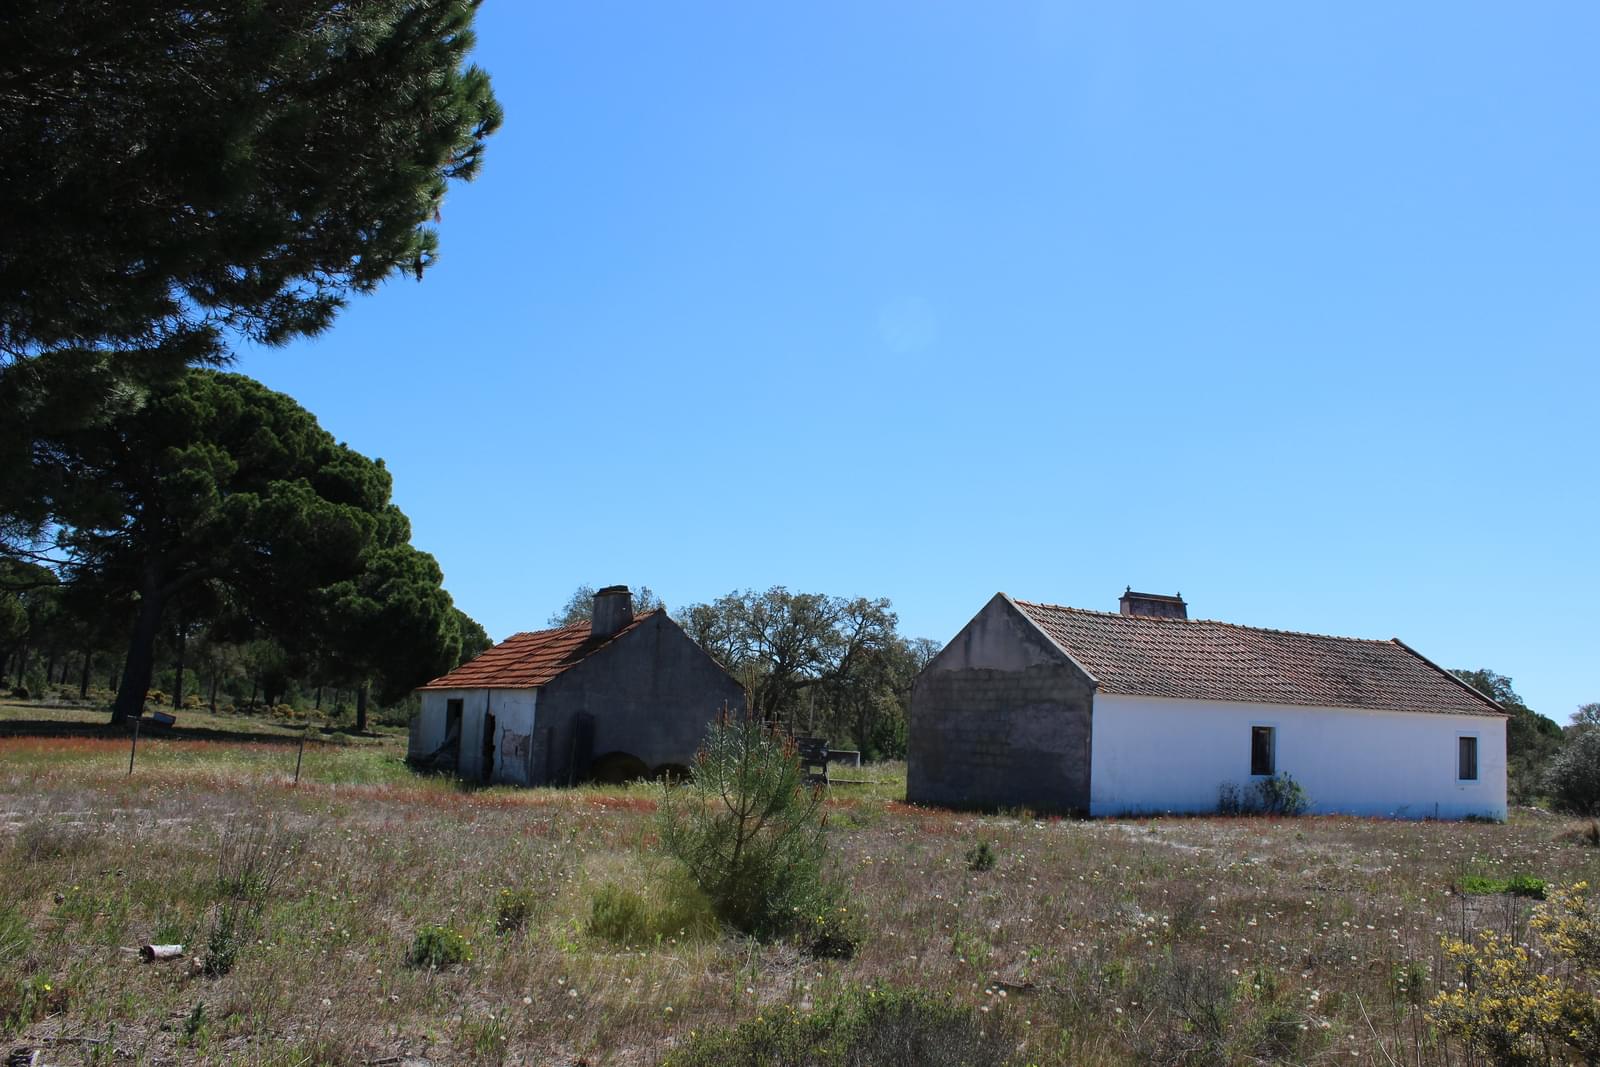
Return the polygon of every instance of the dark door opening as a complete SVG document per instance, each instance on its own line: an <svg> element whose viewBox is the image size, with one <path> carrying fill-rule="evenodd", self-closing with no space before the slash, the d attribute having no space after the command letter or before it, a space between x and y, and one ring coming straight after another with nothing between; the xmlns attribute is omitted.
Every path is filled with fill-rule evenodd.
<svg viewBox="0 0 1600 1067"><path fill-rule="evenodd" d="M459 766L459 759L464 701L460 699L447 699L446 707L445 741L441 747L440 756L447 763L449 768L453 770Z"/></svg>
<svg viewBox="0 0 1600 1067"><path fill-rule="evenodd" d="M495 746L495 730L496 724L494 714L486 712L483 724L483 736L481 774L481 780L486 783L491 781L494 766Z"/></svg>

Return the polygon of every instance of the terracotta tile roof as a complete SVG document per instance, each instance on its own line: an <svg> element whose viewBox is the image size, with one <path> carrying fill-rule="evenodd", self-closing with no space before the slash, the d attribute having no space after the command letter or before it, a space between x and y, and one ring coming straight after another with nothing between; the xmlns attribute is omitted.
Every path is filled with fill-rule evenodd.
<svg viewBox="0 0 1600 1067"><path fill-rule="evenodd" d="M1364 640L1247 627L1223 622L1130 616L1014 600L1017 607L1098 681L1101 691L1115 694L1308 706L1487 715L1504 715L1496 704L1399 641Z"/></svg>
<svg viewBox="0 0 1600 1067"><path fill-rule="evenodd" d="M639 614L626 626L607 638L592 639L588 622L562 628L515 634L468 662L418 688L422 690L495 688L500 689L523 689L544 685L594 652L637 628L656 612L647 611Z"/></svg>

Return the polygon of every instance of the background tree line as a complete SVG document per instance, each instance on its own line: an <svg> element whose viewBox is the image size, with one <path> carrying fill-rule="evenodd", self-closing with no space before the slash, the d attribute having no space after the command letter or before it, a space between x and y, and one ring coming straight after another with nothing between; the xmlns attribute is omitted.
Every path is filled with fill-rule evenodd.
<svg viewBox="0 0 1600 1067"><path fill-rule="evenodd" d="M1483 668L1471 670L1457 669L1451 673L1497 702L1507 711L1507 772L1508 798L1514 803L1532 803L1549 797L1561 807L1591 815L1600 803L1600 733L1586 739L1581 736L1600 723L1600 703L1587 703L1573 712L1566 727L1528 707L1514 689L1511 678ZM1576 774L1594 779L1591 799L1576 800L1567 780ZM1579 786L1586 799L1592 787Z"/></svg>
<svg viewBox="0 0 1600 1067"><path fill-rule="evenodd" d="M140 714L159 667L170 664L174 700L183 700L186 674L202 673L213 692L229 677L248 678L269 705L296 683L316 687L337 686L354 692L357 729L365 729L369 692L385 705L406 699L412 688L488 646L483 629L453 605L435 559L411 546L409 521L390 500L391 480L385 467L336 441L295 401L243 376L196 369L145 391L138 402L107 416L35 431L25 502L15 507L0 584L0 654L24 688L33 669L45 685L61 685L67 662L77 663L80 695L96 680L95 655L112 657L113 721Z"/></svg>

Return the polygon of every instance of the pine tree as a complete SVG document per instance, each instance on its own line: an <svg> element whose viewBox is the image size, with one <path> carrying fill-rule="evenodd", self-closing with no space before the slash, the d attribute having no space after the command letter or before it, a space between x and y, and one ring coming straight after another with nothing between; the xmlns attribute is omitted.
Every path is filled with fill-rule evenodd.
<svg viewBox="0 0 1600 1067"><path fill-rule="evenodd" d="M436 222L448 180L472 178L501 115L485 72L466 63L477 0L233 0L204 4L175 0L10 0L0 10L0 369L33 362L36 378L71 381L96 405L124 379L159 380L183 367L224 361L233 338L273 344L325 329L350 294L368 292L395 272L420 277L437 255Z"/></svg>

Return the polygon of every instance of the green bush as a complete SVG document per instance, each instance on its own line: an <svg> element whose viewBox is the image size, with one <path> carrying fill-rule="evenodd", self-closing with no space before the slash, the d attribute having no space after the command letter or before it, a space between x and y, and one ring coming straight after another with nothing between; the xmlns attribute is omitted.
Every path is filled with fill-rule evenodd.
<svg viewBox="0 0 1600 1067"><path fill-rule="evenodd" d="M805 949L813 958L844 959L852 958L864 938L858 921L845 907L839 906L822 911L815 918L806 938Z"/></svg>
<svg viewBox="0 0 1600 1067"><path fill-rule="evenodd" d="M982 841L965 851L965 859L969 870L979 872L991 870L996 864L996 854L990 843L986 841Z"/></svg>
<svg viewBox="0 0 1600 1067"><path fill-rule="evenodd" d="M715 936L718 929L718 920L710 903L697 887L680 875L660 882L660 899L653 899L642 892L609 883L599 887L593 895L588 930L592 936L626 946L643 946L674 938L687 939Z"/></svg>
<svg viewBox="0 0 1600 1067"><path fill-rule="evenodd" d="M522 929L536 909L539 900L532 890L523 889L502 888L497 896L495 928L498 933L510 933Z"/></svg>
<svg viewBox="0 0 1600 1067"><path fill-rule="evenodd" d="M998 1067L1015 1062L1017 1042L1007 1026L994 1017L983 1018L972 1010L928 994L876 988L850 993L811 1014L803 1015L788 1007L772 1010L736 1027L710 1030L694 1036L663 1060L663 1067L987 1067Z"/></svg>
<svg viewBox="0 0 1600 1067"><path fill-rule="evenodd" d="M232 970L236 962L240 946L246 940L244 933L249 918L245 906L235 901L230 900L222 903L216 911L207 940L207 950L203 963L205 973L214 977L225 975Z"/></svg>
<svg viewBox="0 0 1600 1067"><path fill-rule="evenodd" d="M1558 810L1580 815L1600 815L1600 727L1579 730L1554 757L1545 773L1544 785L1553 806Z"/></svg>
<svg viewBox="0 0 1600 1067"><path fill-rule="evenodd" d="M1516 875L1506 879L1496 879L1474 875L1469 875L1462 878L1459 891L1467 895L1484 895L1505 894L1543 900L1546 894L1546 884L1544 880L1528 875Z"/></svg>
<svg viewBox="0 0 1600 1067"><path fill-rule="evenodd" d="M1256 782L1256 789L1262 814L1296 816L1304 813L1309 806L1309 799L1303 788L1288 773L1280 773Z"/></svg>
<svg viewBox="0 0 1600 1067"><path fill-rule="evenodd" d="M407 966L422 968L439 968L468 963L472 958L470 942L463 934L451 928L436 924L426 924L417 931L406 957Z"/></svg>
<svg viewBox="0 0 1600 1067"><path fill-rule="evenodd" d="M1310 800L1304 789L1287 773L1281 773L1258 780L1250 790L1243 790L1235 782L1225 782L1219 788L1217 814L1229 816L1274 815L1296 816L1302 814L1310 807Z"/></svg>
<svg viewBox="0 0 1600 1067"><path fill-rule="evenodd" d="M838 893L829 886L822 871L826 852L821 791L808 786L792 744L760 722L751 720L714 725L697 759L692 780L681 787L663 786L659 811L660 836L665 851L677 861L709 901L719 920L737 930L764 940L805 929L807 918L831 907Z"/></svg>

